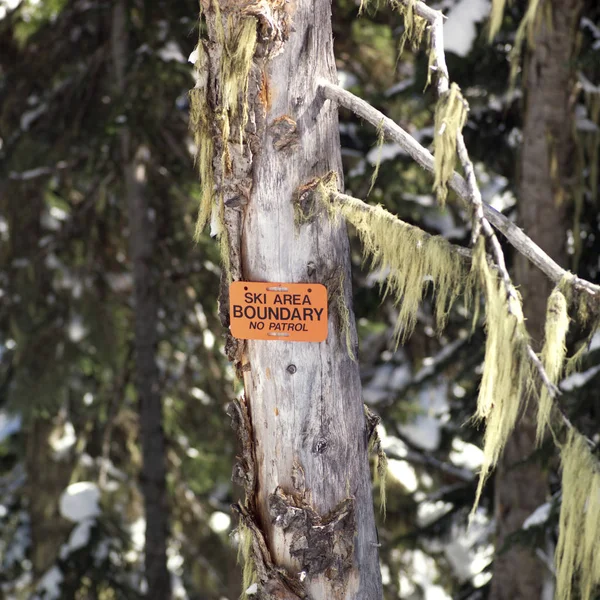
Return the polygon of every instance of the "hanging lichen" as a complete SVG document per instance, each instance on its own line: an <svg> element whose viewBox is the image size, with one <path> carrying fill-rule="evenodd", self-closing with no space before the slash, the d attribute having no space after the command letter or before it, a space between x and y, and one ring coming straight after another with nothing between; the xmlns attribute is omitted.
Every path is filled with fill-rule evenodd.
<svg viewBox="0 0 600 600"><path fill-rule="evenodd" d="M456 160L456 145L457 135L462 129L467 119L467 105L463 98L459 87L453 83L445 94L439 98L436 109L434 131L435 160L434 187L440 202L444 205L447 195L447 184L454 171Z"/></svg>
<svg viewBox="0 0 600 600"><path fill-rule="evenodd" d="M492 0L492 7L490 15L489 26L489 40L492 41L500 29L503 19L506 2L506 0Z"/></svg>
<svg viewBox="0 0 600 600"><path fill-rule="evenodd" d="M400 41L399 54L401 55L406 44L409 43L412 49L416 50L420 47L424 33L427 29L428 23L425 19L416 14L414 8L417 0L390 0L390 5L402 15L404 23L404 32Z"/></svg>
<svg viewBox="0 0 600 600"><path fill-rule="evenodd" d="M221 73L223 108L227 113L227 121L233 120L239 113L241 117L240 132L240 146L243 142L243 134L248 118L248 83L257 41L257 23L255 18L248 17L238 20L230 16L228 20L228 27L230 34L225 45Z"/></svg>
<svg viewBox="0 0 600 600"><path fill-rule="evenodd" d="M196 64L196 68L199 78L197 85L190 92L190 127L194 135L194 140L197 151L195 158L201 181L201 194L200 203L196 225L195 237L197 239L210 219L213 211L214 184L212 122L208 99L206 63L206 55L201 42L197 47L198 56Z"/></svg>
<svg viewBox="0 0 600 600"><path fill-rule="evenodd" d="M566 353L566 337L569 326L568 306L567 301L560 287L556 287L553 291L548 300L545 327L545 340L541 355L542 362L547 375L551 383L556 385L563 370ZM546 386L542 386L538 405L536 439L539 444L543 438L546 427L551 425L550 420L553 400Z"/></svg>
<svg viewBox="0 0 600 600"><path fill-rule="evenodd" d="M370 410L368 406L364 404L364 412L366 421L368 442L368 448L369 454L375 456L374 483L379 484L380 504L380 510L385 520L386 514L386 487L388 464L387 456L383 448L377 427L381 421L380 417Z"/></svg>
<svg viewBox="0 0 600 600"><path fill-rule="evenodd" d="M336 306L340 330L345 341L347 353L352 360L356 362L357 358L353 348L351 324L351 314L346 302L344 284L344 274L340 273L337 282L329 292L332 299L332 303Z"/></svg>
<svg viewBox="0 0 600 600"><path fill-rule="evenodd" d="M597 546L600 535L600 476L597 463L590 451L587 441L583 436L571 429L568 433L566 443L561 447L562 463L562 502L559 526L559 535L556 553L557 586L556 598L560 600L569 600L574 597L574 582L578 581L581 600L591 600L595 589L600 583L600 553Z"/></svg>
<svg viewBox="0 0 600 600"><path fill-rule="evenodd" d="M337 189L330 181L319 184L319 195L325 203L332 216L341 216L354 226L362 242L364 257L370 259L372 268L381 271L385 279L385 296L390 295L399 311L395 334L397 342L404 341L412 332L417 320L417 311L430 283L436 295L435 316L438 333L445 325L448 314L456 298L465 291L468 273L463 259L445 239L427 233L398 219L380 206L370 206L348 196L343 196L343 200L336 199Z"/></svg>
<svg viewBox="0 0 600 600"><path fill-rule="evenodd" d="M474 275L479 281L485 297L485 324L487 336L483 371L475 417L475 421L485 421L486 426L484 438L484 457L472 513L476 510L485 481L496 464L520 413L521 399L531 384L531 368L527 353L528 339L520 299L515 291L509 298L502 280L493 273L487 263L484 242L481 238L474 252L472 268Z"/></svg>
<svg viewBox="0 0 600 600"><path fill-rule="evenodd" d="M255 17L242 17L229 15L224 26L218 2L211 2L211 9L215 12L212 20L215 38L222 48L218 92L209 98L209 72L207 58L202 39L197 46L198 57L196 62L197 82L195 87L190 93L190 126L193 132L197 150L196 161L200 174L202 189L195 234L197 239L212 216L220 222L216 228L219 235L223 232L223 198L215 192L231 169L230 145L233 125L236 130L236 142L242 146L244 141L244 130L248 120L248 83L257 41L257 22ZM219 181L215 180L215 160L218 160ZM215 203L219 207L214 210Z"/></svg>
<svg viewBox="0 0 600 600"><path fill-rule="evenodd" d="M246 592L252 585L258 581L257 571L252 553L252 533L241 519L237 529L238 535L238 547L237 562L242 565L242 590L241 598L246 598L250 596Z"/></svg>
<svg viewBox="0 0 600 600"><path fill-rule="evenodd" d="M598 308L597 299L584 292L580 292L574 299L567 295L568 304L576 306L576 315L574 319L579 327L585 328L586 334L584 340L579 342L578 347L574 354L567 359L564 371L566 376L569 376L580 368L582 360L586 354L594 336L600 328L600 314ZM565 290L573 289L569 288Z"/></svg>
<svg viewBox="0 0 600 600"><path fill-rule="evenodd" d="M416 50L420 47L425 31L427 31L428 24L427 20L417 15L414 9L417 0L387 0L387 4L393 9L398 11L403 18L404 24L404 31L399 43L399 55L401 55L406 44L409 43L412 49ZM365 10L371 7L373 4L372 0L361 0L359 11L359 16ZM378 6L379 2L374 3Z"/></svg>
<svg viewBox="0 0 600 600"><path fill-rule="evenodd" d="M382 156L383 147L385 136L383 130L383 120L379 125L377 129L378 140L377 141L377 156L371 180L370 186L368 191L367 196L369 196L374 186L379 172Z"/></svg>
<svg viewBox="0 0 600 600"><path fill-rule="evenodd" d="M543 15L545 14L548 27L552 27L552 22L551 3L543 0L529 0L528 6L516 32L514 44L509 56L511 69L510 70L510 89L514 89L516 79L521 63L523 48L526 41L530 48L533 48L537 29L542 21Z"/></svg>

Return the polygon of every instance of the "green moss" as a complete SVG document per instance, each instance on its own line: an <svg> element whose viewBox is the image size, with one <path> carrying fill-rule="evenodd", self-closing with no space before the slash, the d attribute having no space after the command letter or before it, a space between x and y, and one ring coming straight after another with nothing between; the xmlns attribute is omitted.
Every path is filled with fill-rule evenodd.
<svg viewBox="0 0 600 600"><path fill-rule="evenodd" d="M569 321L567 301L559 285L553 291L548 300L545 328L545 339L541 357L544 368L551 382L557 384L564 367L566 352L566 337L569 326ZM542 386L538 405L536 438L538 444L542 441L546 426L551 426L550 420L553 401L547 388Z"/></svg>
<svg viewBox="0 0 600 600"><path fill-rule="evenodd" d="M591 600L594 596L594 591L600 584L600 553L597 546L600 535L600 476L597 463L592 455L585 439L573 430L569 430L565 444L561 447L562 463L562 502L559 526L559 535L555 558L557 577L556 599L569 600L574 597L579 597L583 600ZM580 596L573 590L578 580Z"/></svg>
<svg viewBox="0 0 600 600"><path fill-rule="evenodd" d="M520 298L516 294L508 299L504 284L490 269L486 259L484 242L480 240L475 250L472 266L484 292L485 298L485 325L487 334L484 365L476 413L474 417L475 421L485 421L486 427L484 438L484 457L472 513L477 508L484 483L495 466L514 427L520 412L521 400L532 384L531 366L527 354L528 337L525 327Z"/></svg>
<svg viewBox="0 0 600 600"><path fill-rule="evenodd" d="M434 140L435 152L434 190L436 191L439 201L444 205L447 195L447 184L454 171L456 160L456 145L457 135L462 129L467 119L467 106L457 85L453 83L445 94L439 98L436 109L435 118Z"/></svg>

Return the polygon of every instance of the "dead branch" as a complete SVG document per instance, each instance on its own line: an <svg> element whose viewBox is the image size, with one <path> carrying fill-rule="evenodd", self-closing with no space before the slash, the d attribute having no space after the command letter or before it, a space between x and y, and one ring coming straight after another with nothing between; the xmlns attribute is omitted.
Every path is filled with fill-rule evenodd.
<svg viewBox="0 0 600 600"><path fill-rule="evenodd" d="M395 142L422 168L432 173L434 169L434 159L432 154L400 126L365 101L337 85L320 78L319 85L324 96L351 111L376 127L380 127L386 137ZM496 229L502 233L513 247L549 277L554 283L558 283L569 273L561 267L518 227L500 212L484 202L482 206L485 217ZM469 203L469 188L464 178L455 171L448 184L464 202ZM579 291L583 291L592 296L600 298L600 286L572 275L571 280L573 287Z"/></svg>

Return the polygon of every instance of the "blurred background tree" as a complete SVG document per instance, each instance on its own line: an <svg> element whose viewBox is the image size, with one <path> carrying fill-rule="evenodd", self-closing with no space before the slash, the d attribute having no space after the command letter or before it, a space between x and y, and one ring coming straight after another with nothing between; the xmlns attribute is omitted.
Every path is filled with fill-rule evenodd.
<svg viewBox="0 0 600 600"><path fill-rule="evenodd" d="M242 587L235 560L238 542L228 505L241 493L230 485L230 474L236 449L225 408L238 386L223 353L224 336L217 316L218 250L208 235L192 243L199 190L187 120L187 92L194 84L187 58L196 44L198 4L194 1L130 0L122 3L127 49L120 76L115 74L113 3L90 0L27 0L0 2L0 598L154 598L143 577L146 545L147 474L141 471L144 442L136 343L135 252L128 213L127 172L135 166L136 152L123 155L123 138L129 136L135 149L143 148L146 230L141 233L151 237L150 290L155 299L157 396L162 399L164 440L164 458L170 534L162 530L173 597L196 599L237 598ZM474 412L483 356L482 324L470 335L470 317L457 306L442 337L436 337L429 301L422 306L416 331L403 347L394 347L395 307L378 293L381 276L363 266L358 241L353 238L354 285L365 401L382 417L381 436L389 458L387 518L378 524L385 597L419 599L484 598L508 576L493 566L517 550L531 556L548 589L552 588L552 558L561 496L556 454L550 442L519 457L543 472L549 486L541 507L499 506L503 478L489 484L469 531L467 521L481 459L481 430L466 422ZM530 78L520 75L535 49L518 62L512 53L526 4L516 1L506 8L499 34L489 44L486 26L491 4L486 0L446 0L429 3L449 15L444 27L448 66L471 106L465 134L485 200L513 219L531 199L520 196L525 139L527 108L532 106ZM333 25L340 82L397 121L427 147L433 138L434 93L426 88L427 55L407 47L398 59L403 20L386 6L359 16L356 1L336 0L333 6ZM557 185L567 190L555 242L575 272L592 281L598 281L598 172L600 140L600 10L593 0L585 0L575 27L566 108L574 116L568 176L559 169ZM437 206L429 177L394 144L378 144L377 131L342 110L341 133L347 190L357 197L367 198L375 163L381 163L370 197L407 221L465 246L470 238L459 202ZM577 426L597 442L600 406L597 389L600 366L597 336L583 359L582 372L561 382L563 406ZM495 532L508 507L526 517L496 544ZM588 332L572 333L569 349L574 350ZM515 88L510 90L511 68L516 69ZM543 94L540 111L551 101Z"/></svg>

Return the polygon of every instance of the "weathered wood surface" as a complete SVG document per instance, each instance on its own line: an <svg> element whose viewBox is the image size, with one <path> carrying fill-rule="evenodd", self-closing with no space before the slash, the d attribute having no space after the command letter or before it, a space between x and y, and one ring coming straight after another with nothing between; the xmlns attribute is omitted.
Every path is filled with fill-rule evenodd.
<svg viewBox="0 0 600 600"><path fill-rule="evenodd" d="M243 375L253 448L248 460L257 478L250 485L250 515L264 536L272 562L305 588L299 593L313 599L378 600L382 595L367 449L368 444L361 392L358 364L350 358L335 302L331 304L327 341L322 343L297 343L281 341L249 341L236 356ZM215 134L215 183L227 206L224 217L230 248L231 272L234 279L281 282L316 282L325 284L334 295L341 293L350 312L350 337L353 348L357 340L351 304L349 243L344 223L332 223L321 209L303 225L295 225L294 200L300 187L334 170L342 181L337 108L318 92L317 80L321 76L337 82L333 51L329 0L301 0L287 4L276 0L256 5L221 1L220 7L223 23L229 14L257 14L260 34L249 84L249 120L245 128L246 144L242 150L234 140L239 138L233 122L228 150L233 159L231 172L224 174L218 159L223 145ZM221 53L214 6L206 1L204 5L210 41L204 45L208 67L208 101L214 110L222 100L219 85ZM262 581L262 597L280 598L277 585ZM281 26L281 42L265 42L265 36ZM245 190L250 190L242 202L227 201Z"/></svg>
<svg viewBox="0 0 600 600"><path fill-rule="evenodd" d="M355 499L356 531L354 568L346 575L343 589L338 581L329 581L326 572L305 580L311 598L357 598L364 600L381 598L377 545L367 453L367 442L358 366L349 356L336 311L331 310L328 340L322 344L249 341L246 356L251 368L244 375L245 390L250 403L258 471L258 503L261 523L277 561L292 571L299 569L288 553L292 538L270 522L268 499L278 486L293 491L292 468L296 461L302 466L315 511L325 515L351 494ZM345 224L332 224L322 212L309 224L295 227L293 200L299 187L331 171L341 172L337 108L317 95L317 76L336 79L330 24L329 2L298 1L292 18L294 30L282 53L267 66L270 107L266 115L267 129L261 141L261 151L255 159L252 195L245 214L242 251L243 275L248 280L288 282L321 282L334 290L343 277L346 304L351 307L349 250ZM285 115L297 123L297 139L279 151L274 147L273 123ZM352 322L352 339L357 339Z"/></svg>

